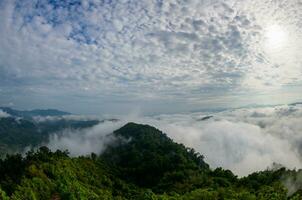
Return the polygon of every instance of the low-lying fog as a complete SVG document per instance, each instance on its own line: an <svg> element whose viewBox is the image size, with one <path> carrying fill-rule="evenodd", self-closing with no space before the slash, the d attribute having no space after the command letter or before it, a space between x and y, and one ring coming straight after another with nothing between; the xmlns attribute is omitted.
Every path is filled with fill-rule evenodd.
<svg viewBox="0 0 302 200"><path fill-rule="evenodd" d="M114 137L108 135L128 122L132 122L148 124L161 130L178 143L182 143L189 147L191 147L205 156L205 160L213 167L221 167L230 169L236 174L240 176L246 175L252 172L265 169L276 163L280 164L289 168L302 168L301 158L302 148L302 105L283 105L285 106L265 107L236 109L215 113L201 113L179 114L160 115L149 117L145 117L137 115L131 115L122 117L120 121L106 121L91 128L79 131L69 130L65 130L61 136L57 135L52 136L48 145L51 149L68 149L71 155L84 155L93 152L99 153L103 151L109 143L113 141Z"/></svg>

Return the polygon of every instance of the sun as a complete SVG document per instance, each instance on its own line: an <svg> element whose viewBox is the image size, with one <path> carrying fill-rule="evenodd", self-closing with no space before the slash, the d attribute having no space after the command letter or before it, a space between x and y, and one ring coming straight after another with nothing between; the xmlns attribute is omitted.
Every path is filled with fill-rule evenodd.
<svg viewBox="0 0 302 200"><path fill-rule="evenodd" d="M286 31L282 26L278 25L269 25L265 30L264 36L265 40L265 49L271 52L278 52L282 50L286 46L288 38L288 35Z"/></svg>

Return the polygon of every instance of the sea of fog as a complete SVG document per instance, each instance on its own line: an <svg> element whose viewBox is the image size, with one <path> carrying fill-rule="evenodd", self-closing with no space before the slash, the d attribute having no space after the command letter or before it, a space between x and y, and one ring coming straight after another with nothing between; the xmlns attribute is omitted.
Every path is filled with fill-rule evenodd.
<svg viewBox="0 0 302 200"><path fill-rule="evenodd" d="M255 171L263 170L271 167L275 164L279 164L288 168L302 168L302 105L289 105L266 107L243 108L211 113L198 112L183 114L172 114L152 116L131 115L120 117L118 121L105 121L91 128L77 131L73 130L66 130L62 133L51 136L50 141L47 145L52 149L68 149L73 156L90 154L92 152L101 153L109 143L113 142L115 138L110 133L121 127L128 122L133 122L151 125L161 130L176 142L181 143L198 151L205 157L205 161L209 163L212 168L221 167L232 170L236 175L243 176ZM83 115L80 119L84 119Z"/></svg>

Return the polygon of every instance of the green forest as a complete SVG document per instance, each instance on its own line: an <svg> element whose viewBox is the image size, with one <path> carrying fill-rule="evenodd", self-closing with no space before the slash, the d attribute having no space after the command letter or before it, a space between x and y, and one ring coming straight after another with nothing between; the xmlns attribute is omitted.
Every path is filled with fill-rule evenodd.
<svg viewBox="0 0 302 200"><path fill-rule="evenodd" d="M39 122L35 121L31 116L24 117L18 113L22 111L13 110L11 111L12 117L0 118L0 157L4 157L6 153L11 153L10 154L23 151L23 149L29 146L36 147L43 143L47 143L50 135L54 133L60 134L60 131L67 129L72 129L72 130L89 128L101 122L97 120L89 120L85 121L77 120L67 120L63 118L58 119L53 121L49 120Z"/></svg>
<svg viewBox="0 0 302 200"><path fill-rule="evenodd" d="M19 154L6 155L0 162L0 195L2 200L60 200L73 200L79 199L86 200L101 199L170 200L259 200L282 200L289 199L294 200L302 199L302 192L299 180L300 170L290 170L280 167L275 169L255 172L246 177L239 178L229 170L219 168L213 169L204 161L204 157L190 148L174 142L159 130L151 126L129 123L112 133L118 140L112 144L100 155L93 153L88 156L70 157L67 150L51 152L47 147L41 147L37 150L28 151L24 157ZM291 179L294 183L294 190L286 188L284 182Z"/></svg>

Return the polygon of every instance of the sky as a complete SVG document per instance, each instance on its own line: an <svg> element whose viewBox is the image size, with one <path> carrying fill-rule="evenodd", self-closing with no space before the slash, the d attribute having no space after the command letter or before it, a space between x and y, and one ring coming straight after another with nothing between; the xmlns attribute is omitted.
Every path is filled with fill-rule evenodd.
<svg viewBox="0 0 302 200"><path fill-rule="evenodd" d="M119 114L132 112L153 113L173 113L212 108L235 107L251 104L275 104L301 101L302 81L302 2L298 0L255 0L251 1L219 0L93 0L0 0L0 105L25 109L40 108L57 108L75 113L90 114Z"/></svg>

